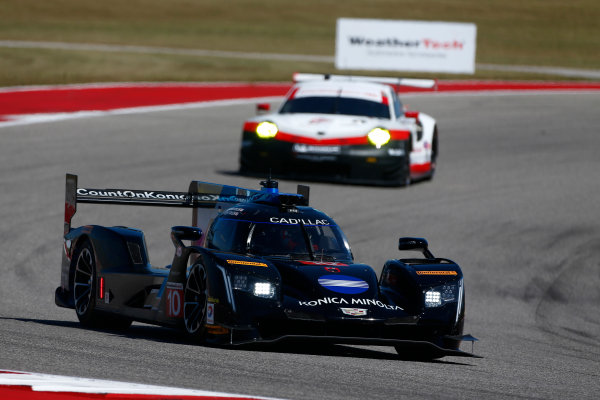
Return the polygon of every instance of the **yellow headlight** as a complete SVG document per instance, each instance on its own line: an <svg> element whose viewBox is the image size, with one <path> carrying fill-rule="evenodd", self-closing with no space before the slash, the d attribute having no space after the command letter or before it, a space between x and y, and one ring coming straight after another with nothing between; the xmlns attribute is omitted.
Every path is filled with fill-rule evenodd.
<svg viewBox="0 0 600 400"><path fill-rule="evenodd" d="M263 121L257 125L256 132L258 136L259 137L263 139L271 138L275 137L278 131L277 127L274 123L266 121Z"/></svg>
<svg viewBox="0 0 600 400"><path fill-rule="evenodd" d="M379 148L389 142L391 138L391 134L388 130L380 128L376 128L371 131L367 135L370 142L374 145L379 149Z"/></svg>

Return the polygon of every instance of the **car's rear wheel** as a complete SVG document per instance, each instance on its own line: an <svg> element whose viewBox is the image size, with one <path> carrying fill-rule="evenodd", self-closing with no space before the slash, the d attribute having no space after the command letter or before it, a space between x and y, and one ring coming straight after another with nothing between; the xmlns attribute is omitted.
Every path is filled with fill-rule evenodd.
<svg viewBox="0 0 600 400"><path fill-rule="evenodd" d="M200 340L204 339L206 331L206 327L207 293L207 275L206 268L200 264L195 264L191 269L186 282L184 293L184 323L187 333L196 339Z"/></svg>
<svg viewBox="0 0 600 400"><path fill-rule="evenodd" d="M429 180L433 179L436 169L437 165L438 149L439 146L438 141L437 127L435 127L434 130L434 134L431 146L432 146L430 162L431 167L430 172L426 179Z"/></svg>
<svg viewBox="0 0 600 400"><path fill-rule="evenodd" d="M97 293L97 271L94 250L89 240L84 240L75 251L72 263L73 273L73 294L74 304L77 316L81 324L86 327L110 329L125 329L129 327L132 321L130 319L109 315L98 311L96 303Z"/></svg>
<svg viewBox="0 0 600 400"><path fill-rule="evenodd" d="M73 295L75 308L77 316L81 324L85 326L94 325L96 318L94 311L95 307L96 287L96 270L93 250L89 242L85 241L76 251L74 256L73 287Z"/></svg>
<svg viewBox="0 0 600 400"><path fill-rule="evenodd" d="M411 139L409 139L405 145L405 156L401 159L403 159L401 168L402 170L402 176L399 183L403 186L407 186L411 184L410 167L410 154L412 150Z"/></svg>

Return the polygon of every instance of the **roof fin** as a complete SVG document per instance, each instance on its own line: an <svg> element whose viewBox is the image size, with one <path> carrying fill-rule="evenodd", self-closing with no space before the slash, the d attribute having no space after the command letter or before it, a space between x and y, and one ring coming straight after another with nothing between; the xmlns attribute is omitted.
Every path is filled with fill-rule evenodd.
<svg viewBox="0 0 600 400"><path fill-rule="evenodd" d="M278 189L278 182L272 179L271 176L271 172L269 172L269 176L267 180L263 181L260 182L263 191L276 194L279 192Z"/></svg>

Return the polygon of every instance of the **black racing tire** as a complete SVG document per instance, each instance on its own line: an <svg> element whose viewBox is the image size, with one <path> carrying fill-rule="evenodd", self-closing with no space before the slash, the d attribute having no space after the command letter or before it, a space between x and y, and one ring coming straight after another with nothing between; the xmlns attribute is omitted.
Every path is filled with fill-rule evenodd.
<svg viewBox="0 0 600 400"><path fill-rule="evenodd" d="M78 246L74 253L71 266L73 272L72 277L73 297L76 314L82 326L90 328L111 329L120 330L127 329L132 323L131 319L111 315L98 311L96 303L97 295L97 270L93 246L89 240L84 239L82 243Z"/></svg>
<svg viewBox="0 0 600 400"><path fill-rule="evenodd" d="M400 186L409 186L411 182L410 169L410 154L412 146L411 143L412 138L406 142L405 149L405 157L401 158L403 159L401 168L402 174L400 181Z"/></svg>
<svg viewBox="0 0 600 400"><path fill-rule="evenodd" d="M207 292L207 270L202 264L198 263L193 265L187 278L184 293L184 326L187 333L194 339L198 341L203 341L206 337L206 315L208 295Z"/></svg>
<svg viewBox="0 0 600 400"><path fill-rule="evenodd" d="M436 169L437 165L437 160L439 148L437 126L434 129L434 134L432 142L432 153L430 162L431 168L430 173L427 177L426 179L428 180L432 180L435 174Z"/></svg>

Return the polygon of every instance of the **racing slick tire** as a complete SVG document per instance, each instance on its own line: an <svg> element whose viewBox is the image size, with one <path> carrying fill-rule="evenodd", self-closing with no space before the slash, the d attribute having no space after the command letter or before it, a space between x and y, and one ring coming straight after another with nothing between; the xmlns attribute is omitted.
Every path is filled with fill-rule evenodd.
<svg viewBox="0 0 600 400"><path fill-rule="evenodd" d="M410 156L406 156L408 157L404 157L405 161L405 165L404 168L405 174L404 179L403 186L409 186L411 182L410 169Z"/></svg>
<svg viewBox="0 0 600 400"><path fill-rule="evenodd" d="M206 336L206 331L207 291L207 272L205 267L198 263L193 265L187 279L184 291L184 324L186 332L194 339L202 342Z"/></svg>
<svg viewBox="0 0 600 400"><path fill-rule="evenodd" d="M432 180L435 174L437 161L438 151L439 146L438 144L438 140L437 125L434 129L434 134L432 142L432 150L430 163L431 167L430 174L424 179L428 180Z"/></svg>
<svg viewBox="0 0 600 400"><path fill-rule="evenodd" d="M96 263L94 254L94 250L89 240L84 240L75 250L71 265L73 281L73 296L76 313L82 326L94 328L120 330L127 329L131 324L133 320L111 315L98 311L96 306L97 290L97 282Z"/></svg>
<svg viewBox="0 0 600 400"><path fill-rule="evenodd" d="M402 186L409 186L411 182L410 161L410 154L412 150L411 139L405 143L405 157L403 157L403 163L400 168L402 176L401 175L400 184Z"/></svg>

